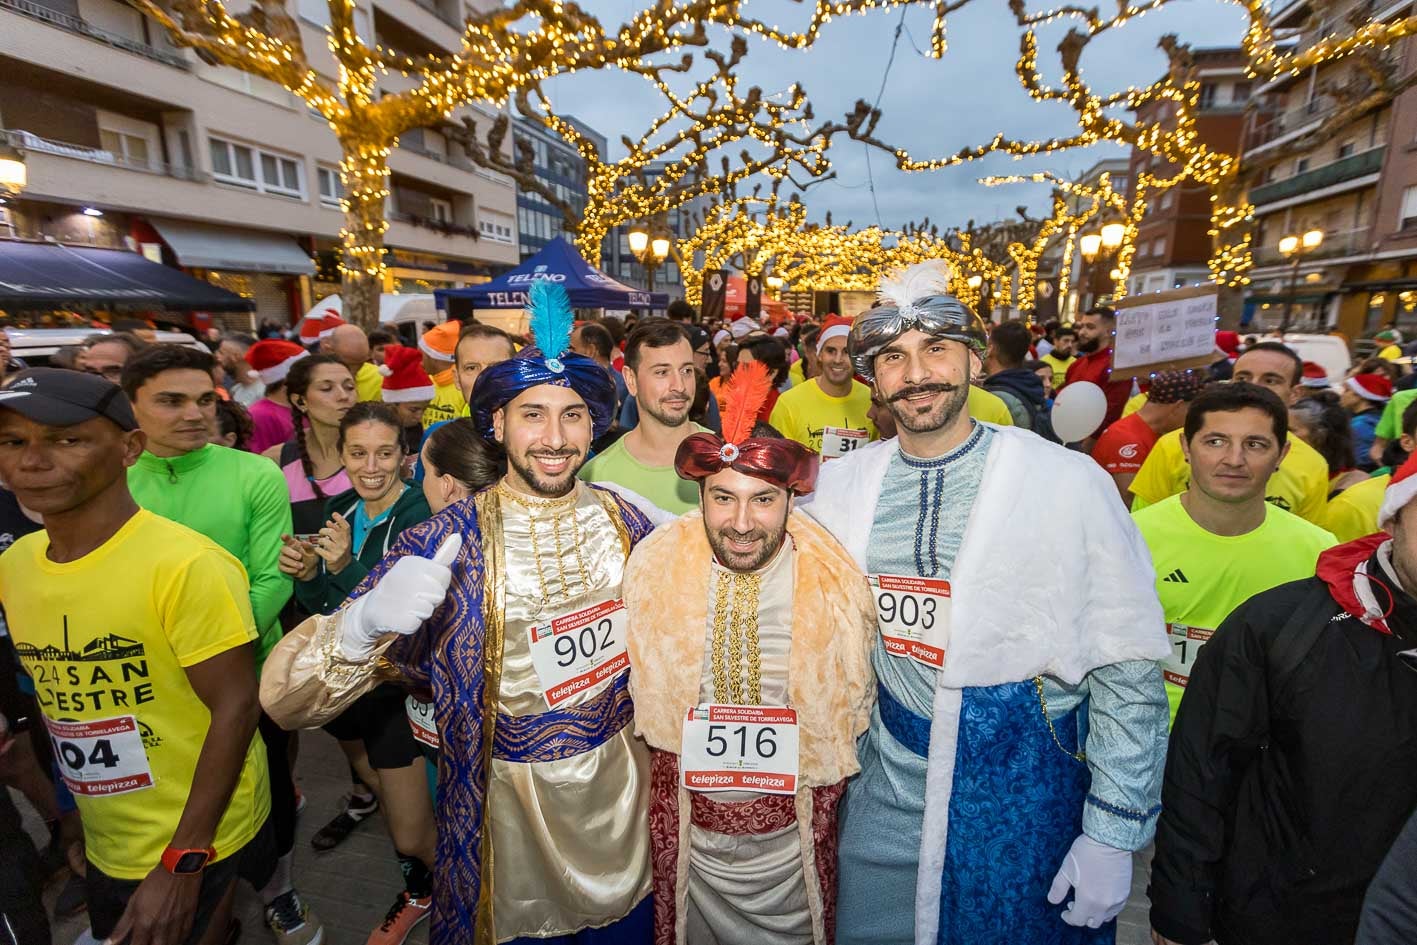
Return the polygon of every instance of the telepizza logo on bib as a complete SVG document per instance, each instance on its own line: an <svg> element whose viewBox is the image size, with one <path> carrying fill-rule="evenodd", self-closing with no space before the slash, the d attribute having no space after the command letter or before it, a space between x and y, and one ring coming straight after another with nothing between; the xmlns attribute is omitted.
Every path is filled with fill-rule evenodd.
<svg viewBox="0 0 1417 945"><path fill-rule="evenodd" d="M71 643L67 617L64 617L63 646L48 645L41 647L19 642L14 647L34 679L37 700L47 716L54 718L73 713L101 712L118 709L132 709L153 701L155 696L143 645L115 633L108 633L76 646Z"/></svg>

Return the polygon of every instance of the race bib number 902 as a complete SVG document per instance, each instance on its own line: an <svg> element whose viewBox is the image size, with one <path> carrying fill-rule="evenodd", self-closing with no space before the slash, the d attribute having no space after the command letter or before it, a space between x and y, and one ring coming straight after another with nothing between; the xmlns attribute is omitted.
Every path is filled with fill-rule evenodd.
<svg viewBox="0 0 1417 945"><path fill-rule="evenodd" d="M626 613L622 600L610 600L585 609L554 618L551 622L529 628L531 657L547 703L553 709L577 694L593 689L627 668L629 664L626 648Z"/></svg>
<svg viewBox="0 0 1417 945"><path fill-rule="evenodd" d="M689 790L703 792L742 790L776 794L795 794L798 778L798 734L796 709L782 707L708 704L689 709L683 726L680 763L682 786Z"/></svg>
<svg viewBox="0 0 1417 945"><path fill-rule="evenodd" d="M941 579L880 574L867 576L876 600L878 623L884 647L890 655L913 660L923 665L938 669L943 666L948 639L951 596L950 582Z"/></svg>
<svg viewBox="0 0 1417 945"><path fill-rule="evenodd" d="M72 794L85 796L109 796L148 788L154 783L142 737L134 716L130 715L84 722L61 722L46 719L62 779Z"/></svg>

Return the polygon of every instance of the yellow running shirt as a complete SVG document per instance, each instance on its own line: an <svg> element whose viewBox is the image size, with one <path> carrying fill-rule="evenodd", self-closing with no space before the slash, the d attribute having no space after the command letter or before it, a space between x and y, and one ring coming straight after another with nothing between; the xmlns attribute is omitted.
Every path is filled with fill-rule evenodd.
<svg viewBox="0 0 1417 945"><path fill-rule="evenodd" d="M871 404L870 390L865 384L852 380L850 392L844 397L832 397L823 390L815 377L780 395L771 414L769 423L785 437L799 442L828 459L839 457L877 438L876 430L867 417Z"/></svg>
<svg viewBox="0 0 1417 945"><path fill-rule="evenodd" d="M212 716L191 686L184 669L257 639L244 571L237 560L197 532L141 509L103 545L76 561L60 564L47 559L48 539L44 531L24 536L0 558L0 592L16 651L35 684L37 698L59 756L61 776L75 796L83 821L87 858L110 877L139 881L158 865L182 815ZM252 734L236 787L214 837L217 860L238 852L252 840L270 812L265 754L258 735Z"/></svg>
<svg viewBox="0 0 1417 945"><path fill-rule="evenodd" d="M1379 532L1377 521L1384 494L1391 477L1385 474L1355 484L1328 501L1324 525L1339 542L1347 542Z"/></svg>
<svg viewBox="0 0 1417 945"><path fill-rule="evenodd" d="M998 396L971 383L969 388L967 405L970 416L977 420L1001 426L1014 426L1013 418L1006 404Z"/></svg>
<svg viewBox="0 0 1417 945"><path fill-rule="evenodd" d="M383 376L376 365L365 361L355 377L358 400L362 402L367 401L381 401Z"/></svg>
<svg viewBox="0 0 1417 945"><path fill-rule="evenodd" d="M469 409L459 388L450 380L446 383L440 383L437 378L452 377L452 370L440 373L435 379L434 396L424 411L422 421L425 432L432 424L470 415Z"/></svg>
<svg viewBox="0 0 1417 945"><path fill-rule="evenodd" d="M1272 503L1322 527L1325 521L1329 477L1325 459L1306 443L1290 432L1288 436L1289 452L1268 484L1266 499ZM1137 511L1170 496L1184 492L1189 484L1189 466L1182 451L1180 430L1175 430L1160 437L1136 475L1130 487L1134 497L1131 509Z"/></svg>
<svg viewBox="0 0 1417 945"><path fill-rule="evenodd" d="M1169 497L1132 515L1149 549L1156 574L1156 586L1172 643L1172 653L1163 663L1172 723L1198 650L1233 609L1254 595L1284 583L1313 576L1318 554L1337 543L1331 533L1268 503L1265 521L1259 528L1240 536L1218 536L1197 525L1183 507L1180 496Z"/></svg>

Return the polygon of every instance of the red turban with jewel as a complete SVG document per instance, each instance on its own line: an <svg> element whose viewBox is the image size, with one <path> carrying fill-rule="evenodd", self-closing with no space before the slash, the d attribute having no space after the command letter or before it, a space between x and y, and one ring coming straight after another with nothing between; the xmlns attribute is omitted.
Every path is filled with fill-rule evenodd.
<svg viewBox="0 0 1417 945"><path fill-rule="evenodd" d="M723 437L708 432L691 435L682 442L676 454L675 467L681 479L700 481L726 468L770 483L800 495L810 493L815 485L820 457L805 446L790 439L752 436L757 417L771 389L771 380L765 362L751 362L738 367L725 386L722 401Z"/></svg>

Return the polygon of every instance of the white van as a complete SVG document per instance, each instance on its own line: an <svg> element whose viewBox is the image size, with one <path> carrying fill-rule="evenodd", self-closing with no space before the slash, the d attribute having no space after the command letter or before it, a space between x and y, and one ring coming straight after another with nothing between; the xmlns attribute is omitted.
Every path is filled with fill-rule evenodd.
<svg viewBox="0 0 1417 945"><path fill-rule="evenodd" d="M34 329L8 328L4 330L10 342L12 358L29 367L47 366L52 356L61 348L82 346L88 338L112 333L111 329L91 328L68 328ZM132 333L151 343L177 344L210 353L209 347L191 335L183 332L159 330L137 330Z"/></svg>

